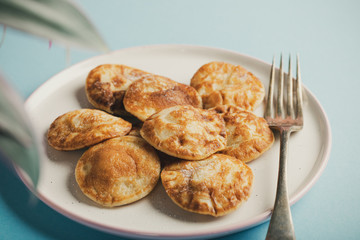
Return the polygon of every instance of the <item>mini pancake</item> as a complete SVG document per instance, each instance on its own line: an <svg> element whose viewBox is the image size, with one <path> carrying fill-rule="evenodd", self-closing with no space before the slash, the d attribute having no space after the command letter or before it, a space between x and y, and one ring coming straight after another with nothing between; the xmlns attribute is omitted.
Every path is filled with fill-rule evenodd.
<svg viewBox="0 0 360 240"><path fill-rule="evenodd" d="M100 205L108 207L113 207L131 203L147 196L153 189L156 185L160 176L160 162L154 149L141 138L132 136L123 136L125 137L114 138L89 148L81 157L78 162L75 171L76 180L82 192L88 197Z"/></svg>
<svg viewBox="0 0 360 240"><path fill-rule="evenodd" d="M233 156L246 163L251 161L257 158L269 149L272 145L274 141L274 136L265 119L257 116L251 112L245 110L234 106L219 106L212 110L221 113L226 125L227 135L227 145L225 149L221 151L221 153Z"/></svg>
<svg viewBox="0 0 360 240"><path fill-rule="evenodd" d="M164 109L148 118L144 123L140 131L141 136L155 148L167 154L178 158L192 160L198 160L203 159L218 151L223 150L226 145L226 132L224 120L219 115L212 112L187 105L188 106L179 106L179 105Z"/></svg>
<svg viewBox="0 0 360 240"><path fill-rule="evenodd" d="M255 109L263 100L265 93L264 87L260 80L244 68L240 66L222 62L210 62L210 63L203 65L194 75L191 80L191 85L198 91L202 98L204 108L206 109L220 105L235 105L251 111Z"/></svg>
<svg viewBox="0 0 360 240"><path fill-rule="evenodd" d="M79 110L71 111L60 116L53 121L48 131L47 137L49 145L58 150L75 150L94 145L107 139L125 135L131 130L131 124L121 118L113 116L100 110L90 109L81 109Z"/></svg>
<svg viewBox="0 0 360 240"><path fill-rule="evenodd" d="M87 97L89 101L95 108L100 109L112 114L119 115L129 115L125 110L123 104L123 98L128 87L131 83L139 79L153 77L153 75L144 71L138 69L123 65L115 64L104 64L98 66L90 71L87 77L86 82L85 88Z"/></svg>
<svg viewBox="0 0 360 240"><path fill-rule="evenodd" d="M211 215L216 217L225 215L235 210L244 202L248 199L251 193L253 178L252 170L243 162L231 156L220 154L214 154L204 160L198 161L190 161L182 160L165 166L161 174L162 183L169 197L180 207L188 211L202 214Z"/></svg>
<svg viewBox="0 0 360 240"><path fill-rule="evenodd" d="M195 89L190 86L176 82L170 79L161 76L157 76L151 79L146 78L136 81L129 86L123 101L126 111L127 111L142 121L144 121L153 114L163 109L177 105L190 105L196 107L202 108L202 101L200 96Z"/></svg>

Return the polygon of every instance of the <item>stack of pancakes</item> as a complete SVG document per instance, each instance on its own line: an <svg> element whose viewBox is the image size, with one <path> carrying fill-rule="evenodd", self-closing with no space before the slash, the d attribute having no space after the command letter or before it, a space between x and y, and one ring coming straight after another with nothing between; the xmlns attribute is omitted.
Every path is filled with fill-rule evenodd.
<svg viewBox="0 0 360 240"><path fill-rule="evenodd" d="M191 80L190 85L181 84L168 78L123 65L109 64L101 65L91 70L86 80L86 94L89 101L96 109L83 109L70 112L58 117L51 125L48 134L48 143L57 150L72 150L89 147L78 161L75 171L76 180L83 193L98 204L110 207L124 205L140 199L149 194L160 179L169 197L179 206L187 211L216 216L221 216L233 211L250 197L253 179L253 173L247 163L257 158L272 146L274 137L265 120L252 112L264 99L264 88L261 82L251 73L242 67L222 62L211 62L200 67ZM130 116L137 118L136 123L124 120Z"/></svg>

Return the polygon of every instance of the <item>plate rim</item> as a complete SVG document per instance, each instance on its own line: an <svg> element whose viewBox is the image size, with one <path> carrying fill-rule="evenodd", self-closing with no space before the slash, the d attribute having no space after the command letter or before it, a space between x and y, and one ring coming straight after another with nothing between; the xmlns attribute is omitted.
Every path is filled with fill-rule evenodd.
<svg viewBox="0 0 360 240"><path fill-rule="evenodd" d="M35 190L28 176L18 166L14 165L16 173L29 190L44 203L57 212L76 222L98 230L125 237L131 237L151 239L168 238L178 239L191 238L216 237L242 231L259 225L269 220L271 214L271 210L266 211L253 217L251 221L247 221L244 225L232 224L227 227L222 227L221 230L211 231L200 231L195 233L183 234L179 234L157 233L153 232L123 229L99 224L77 215L60 206L48 199L42 194ZM51 79L53 79L65 72L70 71L74 68L78 68L98 58L104 57L117 54L123 51L139 51L142 49L153 49L162 48L177 49L181 48L192 49L198 49L214 51L240 56L262 64L270 67L270 64L260 59L232 50L215 47L197 45L179 44L155 44L153 45L147 45L130 47L116 50L88 58L65 68L52 76L34 90L25 101L25 108L28 112L29 105L36 100L37 93L52 83ZM329 120L323 107L316 97L307 87L303 85L303 89L314 100L314 104L321 110L318 113L325 125L324 131L325 135L325 140L323 154L323 160L311 180L302 187L290 199L290 205L294 204L298 201L311 189L321 176L326 167L330 157L332 142L332 134Z"/></svg>

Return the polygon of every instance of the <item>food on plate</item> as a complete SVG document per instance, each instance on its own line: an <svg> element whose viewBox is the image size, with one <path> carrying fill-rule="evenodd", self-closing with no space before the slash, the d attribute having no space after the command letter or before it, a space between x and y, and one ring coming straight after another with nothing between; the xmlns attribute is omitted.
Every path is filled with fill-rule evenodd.
<svg viewBox="0 0 360 240"><path fill-rule="evenodd" d="M136 81L131 84L126 91L123 103L126 110L127 111L142 121L144 121L153 114L165 108L177 105L190 105L196 107L202 108L202 101L200 96L194 88L190 86L176 82L170 79L155 75L153 78L144 78Z"/></svg>
<svg viewBox="0 0 360 240"><path fill-rule="evenodd" d="M73 150L89 147L82 155L75 168L75 178L82 192L100 206L113 207L129 204L145 197L153 190L161 175L162 183L168 196L179 206L188 211L217 217L225 215L233 211L249 198L253 183L253 171L245 164L257 158L271 147L274 141L274 136L265 120L251 112L264 98L264 88L261 82L243 67L221 62L212 62L202 66L191 79L191 86L175 82L168 78L123 65L113 64L103 64L91 70L86 80L86 94L89 101L96 109L82 109L68 112L56 118L50 126L47 137L49 145L59 150ZM118 115L126 116L128 121L121 119Z"/></svg>
<svg viewBox="0 0 360 240"><path fill-rule="evenodd" d="M128 87L131 83L137 80L145 78L153 78L154 75L138 69L124 65L116 64L104 64L96 67L90 71L87 77L86 82L85 88L87 97L89 101L94 107L105 111L112 114L119 115L128 115L125 110L123 104L123 98Z"/></svg>
<svg viewBox="0 0 360 240"><path fill-rule="evenodd" d="M247 163L257 158L269 149L272 145L274 141L274 136L265 119L257 116L251 112L235 106L219 106L211 110L213 110L222 115L226 125L227 137L227 144L225 149L221 151L221 153L233 156Z"/></svg>
<svg viewBox="0 0 360 240"><path fill-rule="evenodd" d="M264 87L260 80L251 73L241 66L223 62L210 62L200 67L197 72L193 75L190 85L198 91L202 98L204 108L206 109L214 107L218 105L235 105L251 111L255 109L263 100L265 93Z"/></svg>
<svg viewBox="0 0 360 240"><path fill-rule="evenodd" d="M125 136L123 137L113 138L90 148L83 154L76 165L75 174L76 180L82 192L88 197L100 205L108 207L113 207L131 203L145 197L151 192L158 182L160 175L160 161L155 151L146 141L141 138L132 136Z"/></svg>
<svg viewBox="0 0 360 240"><path fill-rule="evenodd" d="M162 183L169 197L180 207L188 211L202 214L211 215L217 217L230 213L236 209L249 198L251 192L253 180L253 174L251 169L243 162L231 156L220 154L214 154L204 160L196 161L178 161L168 165L164 168L161 174Z"/></svg>
<svg viewBox="0 0 360 240"><path fill-rule="evenodd" d="M51 124L47 134L47 137L49 145L58 150L75 150L94 145L107 139L125 135L131 130L132 124L118 117L113 116L100 110L92 109L81 109L68 112L56 118Z"/></svg>
<svg viewBox="0 0 360 240"><path fill-rule="evenodd" d="M198 160L203 159L218 151L223 150L226 146L226 132L224 120L217 114L213 112L187 105L179 105L164 109L154 114L145 121L140 131L141 136L150 144L157 149L167 154L178 158L190 160Z"/></svg>

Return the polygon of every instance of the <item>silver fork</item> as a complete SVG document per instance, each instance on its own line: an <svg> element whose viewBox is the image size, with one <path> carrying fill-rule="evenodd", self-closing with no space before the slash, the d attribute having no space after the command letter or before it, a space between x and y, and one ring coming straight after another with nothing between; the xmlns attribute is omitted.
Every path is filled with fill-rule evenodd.
<svg viewBox="0 0 360 240"><path fill-rule="evenodd" d="M286 82L284 80L283 61L281 55L280 63L279 76L277 89L275 87L275 56L273 59L270 78L270 82L267 102L264 117L271 128L279 131L280 137L280 147L279 168L277 188L275 203L266 238L267 240L278 239L295 239L295 234L291 215L286 183L287 173L287 164L288 142L291 132L301 130L303 126L303 110L302 89L300 73L299 57L297 55L297 75L295 80L292 76L291 69L291 55L289 58L289 67ZM277 90L276 104L274 102L275 90ZM284 89L286 86L286 91L284 94Z"/></svg>

